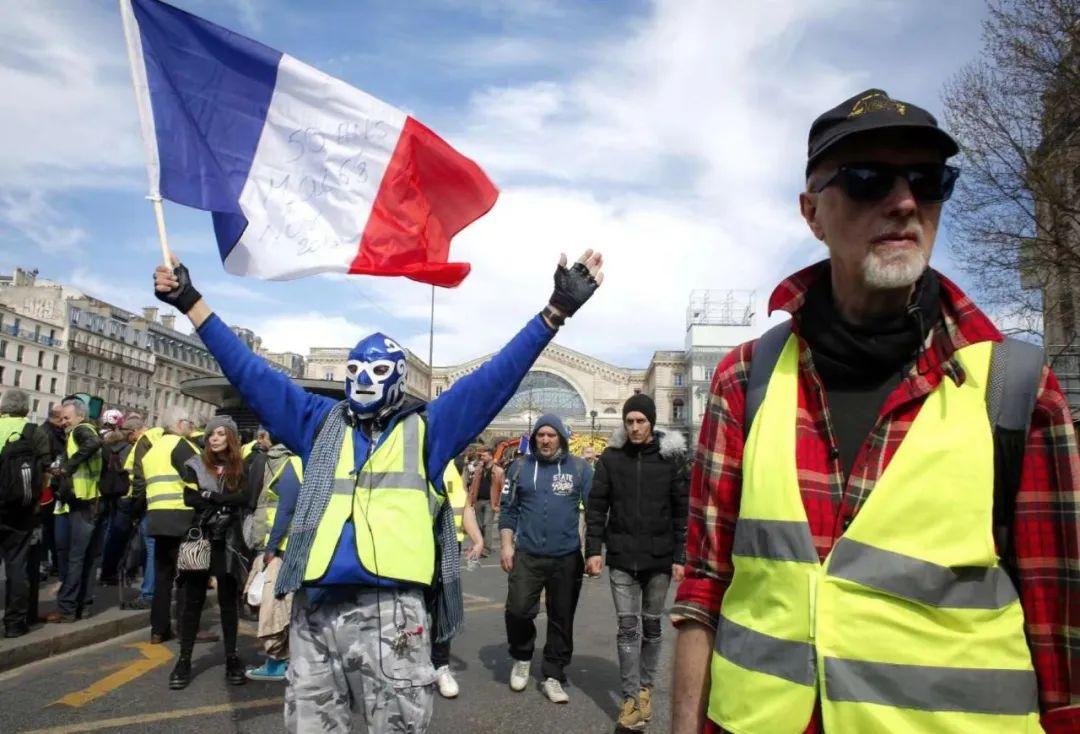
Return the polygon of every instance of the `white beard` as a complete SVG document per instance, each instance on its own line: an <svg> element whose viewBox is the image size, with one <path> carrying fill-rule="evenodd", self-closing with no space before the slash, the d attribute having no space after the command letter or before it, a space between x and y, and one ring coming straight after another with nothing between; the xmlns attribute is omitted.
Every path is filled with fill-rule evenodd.
<svg viewBox="0 0 1080 734"><path fill-rule="evenodd" d="M872 249L862 264L862 272L865 284L872 290L891 290L914 285L925 270L928 264L925 254L920 250L907 250L899 252L889 252L882 249Z"/></svg>

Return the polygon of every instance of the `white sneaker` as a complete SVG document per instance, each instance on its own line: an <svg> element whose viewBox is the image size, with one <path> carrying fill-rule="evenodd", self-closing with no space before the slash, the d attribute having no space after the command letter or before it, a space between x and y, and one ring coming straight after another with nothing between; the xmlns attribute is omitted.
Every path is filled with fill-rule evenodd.
<svg viewBox="0 0 1080 734"><path fill-rule="evenodd" d="M515 691L523 691L527 685L531 666L531 661L515 661L512 668L510 678L510 688Z"/></svg>
<svg viewBox="0 0 1080 734"><path fill-rule="evenodd" d="M440 666L436 671L438 689L441 696L445 698L450 699L457 697L459 693L459 686L452 674L448 666Z"/></svg>
<svg viewBox="0 0 1080 734"><path fill-rule="evenodd" d="M552 703L568 703L569 699L560 682L553 678L546 678L541 685L541 690Z"/></svg>

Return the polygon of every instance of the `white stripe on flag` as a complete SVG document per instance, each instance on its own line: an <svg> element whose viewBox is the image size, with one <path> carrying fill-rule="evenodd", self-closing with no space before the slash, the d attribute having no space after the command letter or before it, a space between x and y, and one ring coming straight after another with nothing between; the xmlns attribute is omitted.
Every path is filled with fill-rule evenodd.
<svg viewBox="0 0 1080 734"><path fill-rule="evenodd" d="M224 261L229 273L267 278L296 278L326 270L346 272L355 257L378 190L407 118L405 113L286 54L280 60L274 92L256 152L240 198L240 206L249 223L240 240Z"/></svg>
<svg viewBox="0 0 1080 734"><path fill-rule="evenodd" d="M141 134L145 148L149 181L149 196L153 199L160 198L160 167L156 133L140 33L133 11L130 0L119 0L122 20L132 72L134 89L140 121Z"/></svg>

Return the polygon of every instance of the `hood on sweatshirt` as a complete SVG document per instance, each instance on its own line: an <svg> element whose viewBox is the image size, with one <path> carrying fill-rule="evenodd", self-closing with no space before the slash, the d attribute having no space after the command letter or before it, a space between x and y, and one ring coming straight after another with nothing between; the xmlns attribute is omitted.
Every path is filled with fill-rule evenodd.
<svg viewBox="0 0 1080 734"><path fill-rule="evenodd" d="M530 452L539 459L539 453L537 449L536 439L536 435L539 430L545 426L554 429L559 436L560 441L561 451L564 454L569 451L569 432L565 425L559 417L553 414L544 414L538 419L530 436Z"/></svg>

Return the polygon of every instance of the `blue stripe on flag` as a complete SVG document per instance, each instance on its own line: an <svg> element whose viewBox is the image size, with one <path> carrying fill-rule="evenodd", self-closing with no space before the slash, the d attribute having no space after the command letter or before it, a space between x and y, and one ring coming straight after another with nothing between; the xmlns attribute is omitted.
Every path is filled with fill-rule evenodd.
<svg viewBox="0 0 1080 734"><path fill-rule="evenodd" d="M273 94L281 53L275 50L157 0L133 0L133 9L139 28L155 124L161 171L160 189L164 197L181 204L214 212L214 224L223 261L247 226L239 204Z"/></svg>

